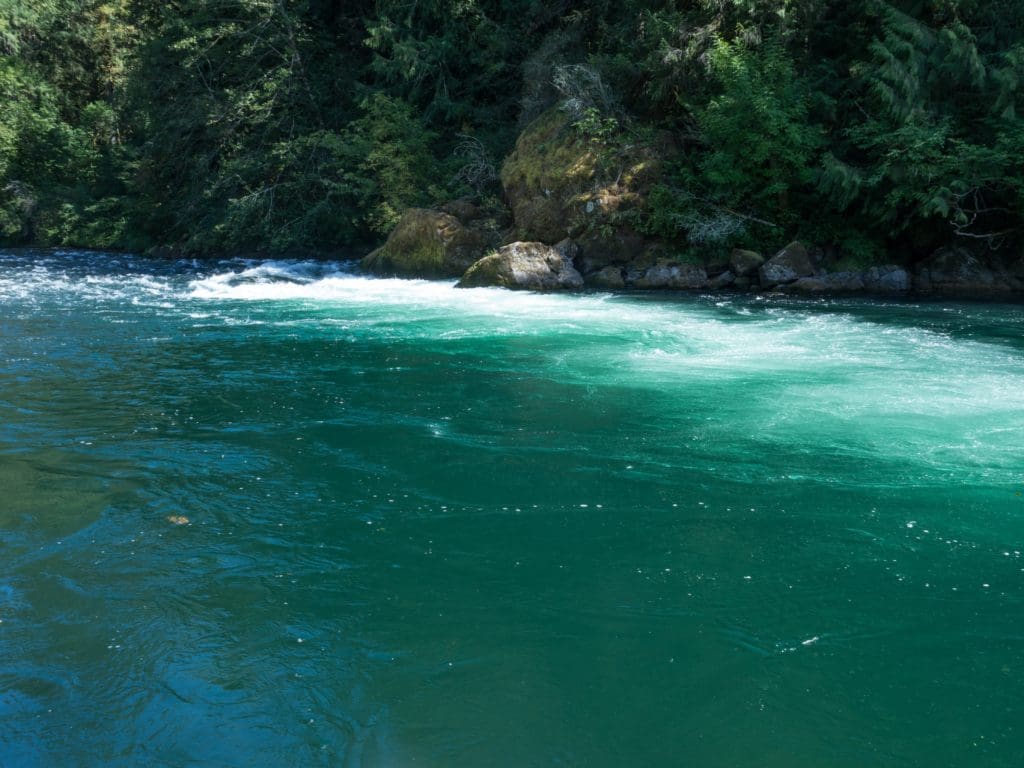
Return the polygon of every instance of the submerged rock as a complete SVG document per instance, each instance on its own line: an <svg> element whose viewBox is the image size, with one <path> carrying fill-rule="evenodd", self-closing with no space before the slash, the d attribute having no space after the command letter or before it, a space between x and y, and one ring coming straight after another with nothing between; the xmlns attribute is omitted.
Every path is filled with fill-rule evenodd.
<svg viewBox="0 0 1024 768"><path fill-rule="evenodd" d="M491 242L486 233L466 226L454 216L445 212L427 209L411 209L406 211L384 245L361 260L362 268L375 274L406 277L431 278L458 277L485 253Z"/></svg>
<svg viewBox="0 0 1024 768"><path fill-rule="evenodd" d="M814 272L814 267L807 249L799 241L794 241L781 250L758 269L759 278L762 286L768 288L782 284L794 282L800 278L812 276Z"/></svg>
<svg viewBox="0 0 1024 768"><path fill-rule="evenodd" d="M505 246L479 260L470 267L456 286L465 288L475 287L498 286L513 289L523 289L544 291L559 290L575 290L583 287L583 278L573 265L571 252L572 248L571 241L566 241L556 247L537 242L516 242Z"/></svg>

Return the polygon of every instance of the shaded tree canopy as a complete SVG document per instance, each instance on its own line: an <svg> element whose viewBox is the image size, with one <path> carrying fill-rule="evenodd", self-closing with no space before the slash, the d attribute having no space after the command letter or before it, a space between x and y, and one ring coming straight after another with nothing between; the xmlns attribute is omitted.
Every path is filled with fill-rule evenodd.
<svg viewBox="0 0 1024 768"><path fill-rule="evenodd" d="M167 244L186 253L328 251L369 243L387 232L403 209L466 193L496 197L501 193L483 158L503 158L524 124L558 102L573 101L581 121L604 140L633 141L658 133L679 149L643 228L685 248L803 237L834 246L855 259L870 260L895 247L919 252L956 241L997 249L1019 248L1024 236L1024 7L1018 0L599 0L151 0L0 0L0 242L140 249Z"/></svg>

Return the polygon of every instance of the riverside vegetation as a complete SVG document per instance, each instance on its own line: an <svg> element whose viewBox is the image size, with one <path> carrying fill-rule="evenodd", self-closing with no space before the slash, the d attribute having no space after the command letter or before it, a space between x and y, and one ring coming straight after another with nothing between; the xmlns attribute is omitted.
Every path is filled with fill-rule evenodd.
<svg viewBox="0 0 1024 768"><path fill-rule="evenodd" d="M463 283L563 287L775 288L809 291L907 291L1007 295L1024 289L1024 128L1018 103L1024 82L1024 2L943 0L705 0L701 2L398 0L0 0L0 244L128 249L201 256L226 252L362 254L391 235L363 264L377 272L465 278Z"/></svg>

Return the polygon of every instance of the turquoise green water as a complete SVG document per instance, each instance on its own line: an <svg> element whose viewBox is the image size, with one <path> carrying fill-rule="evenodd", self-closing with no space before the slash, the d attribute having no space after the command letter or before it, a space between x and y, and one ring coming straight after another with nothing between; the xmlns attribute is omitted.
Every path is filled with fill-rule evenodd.
<svg viewBox="0 0 1024 768"><path fill-rule="evenodd" d="M1014 766L1024 762L1024 308L1018 306L704 297L547 296L358 277L334 266L292 262L198 265L79 254L0 255L0 766L17 766L778 766Z"/></svg>

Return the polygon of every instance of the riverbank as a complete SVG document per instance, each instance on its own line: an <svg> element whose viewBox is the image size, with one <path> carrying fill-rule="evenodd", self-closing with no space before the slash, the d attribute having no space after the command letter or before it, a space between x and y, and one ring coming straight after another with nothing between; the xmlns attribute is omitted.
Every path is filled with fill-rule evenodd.
<svg viewBox="0 0 1024 768"><path fill-rule="evenodd" d="M858 267L823 247L809 247L795 240L769 257L752 250L713 251L704 257L674 255L670 246L661 240L639 241L619 250L587 240L587 232L552 243L515 241L515 224L500 228L493 217L485 218L471 201L460 201L441 209L412 209L405 214L385 244L359 261L364 270L376 275L421 278L458 278L460 287L496 286L530 290L692 290L815 295L881 295L963 299L1018 300L1024 298L1024 256L1013 261L997 254L978 253L961 247L941 248L925 259Z"/></svg>
<svg viewBox="0 0 1024 768"><path fill-rule="evenodd" d="M554 107L524 128L500 169L501 198L459 198L432 208L406 209L384 244L361 261L366 271L384 276L457 278L466 286L492 285L535 290L578 290L588 286L605 290L725 290L809 294L906 295L1007 300L1024 297L1024 252L1013 239L974 239L945 234L939 223L908 240L886 241L872 236L825 238L819 223L808 220L790 226L797 239L773 241L786 235L782 229L763 221L756 239L748 215L711 205L712 212L684 215L675 209L693 193L672 187L668 169L677 150L664 137L605 145L583 136L566 110Z"/></svg>
<svg viewBox="0 0 1024 768"><path fill-rule="evenodd" d="M599 272L582 275L578 247L570 241L550 247L540 243L515 243L487 254L485 262L468 276L469 268L457 275L443 270L424 270L421 262L412 268L399 257L381 266L378 248L365 255L367 248L275 254L250 252L189 257L171 248L156 248L141 257L168 264L216 265L231 262L254 263L299 261L347 265L346 270L379 277L418 279L459 280L459 287L497 287L535 291L578 291L634 295L648 293L692 293L729 296L771 296L904 299L914 301L1024 302L1024 283L1018 271L990 267L966 251L945 251L918 265L907 267L895 264L831 271L821 263L820 250L809 252L796 242L766 260L755 251L736 250L726 258L703 264L665 260L644 266L640 263L602 268ZM140 258L138 253L108 249L17 247L0 249L3 253L28 258L65 254L88 254L99 257Z"/></svg>

